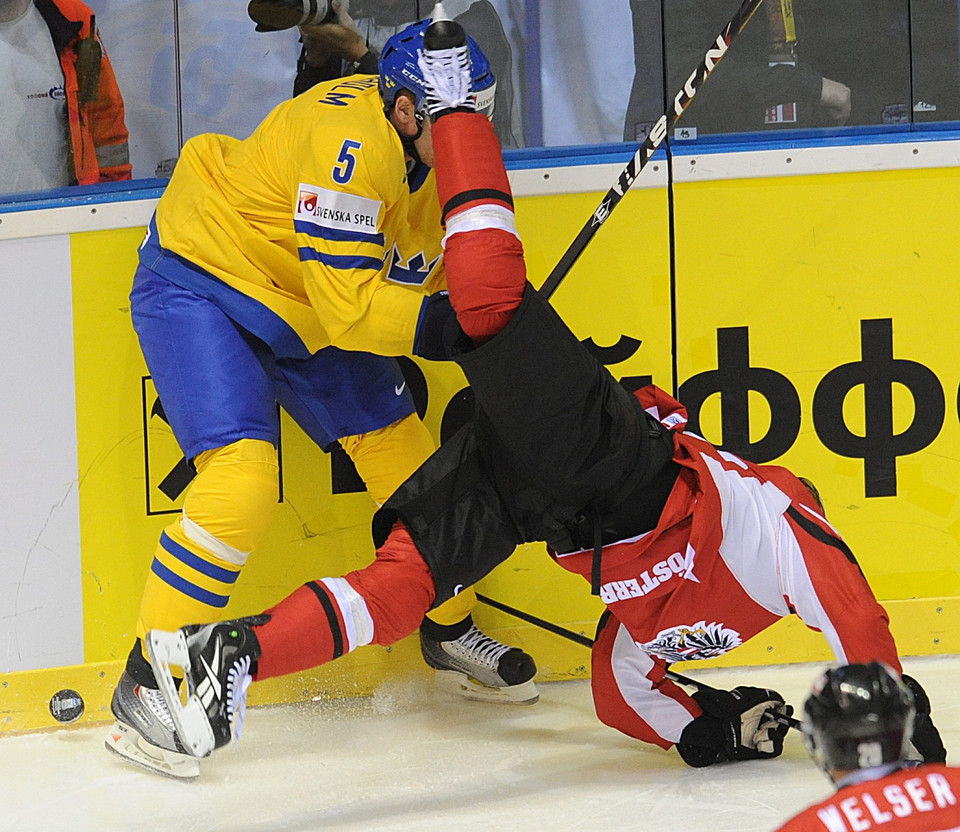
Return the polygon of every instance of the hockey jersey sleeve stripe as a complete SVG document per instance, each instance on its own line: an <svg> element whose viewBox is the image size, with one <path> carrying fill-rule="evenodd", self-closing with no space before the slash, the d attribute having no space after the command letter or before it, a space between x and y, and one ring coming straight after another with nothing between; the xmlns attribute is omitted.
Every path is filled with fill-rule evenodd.
<svg viewBox="0 0 960 832"><path fill-rule="evenodd" d="M358 231L352 231L325 226L301 220L295 220L294 225L295 232L305 234L311 237L337 242L350 242L369 243L383 247L385 243L385 237L383 233L372 234Z"/></svg>
<svg viewBox="0 0 960 832"><path fill-rule="evenodd" d="M383 259L379 258L357 255L333 255L307 247L300 247L298 251L301 262L316 261L335 269L346 270L369 270L380 271L383 267Z"/></svg>
<svg viewBox="0 0 960 832"><path fill-rule="evenodd" d="M829 533L799 512L794 506L790 506L786 512L804 531L822 543L832 546L840 550L850 562L860 568L855 556L845 542Z"/></svg>

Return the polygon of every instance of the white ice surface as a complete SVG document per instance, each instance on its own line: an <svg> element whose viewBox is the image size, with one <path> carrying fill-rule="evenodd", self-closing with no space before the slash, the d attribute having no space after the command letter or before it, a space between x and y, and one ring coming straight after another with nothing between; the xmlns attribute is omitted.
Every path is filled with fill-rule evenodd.
<svg viewBox="0 0 960 832"><path fill-rule="evenodd" d="M724 765L698 770L687 768L675 753L645 746L601 725L594 716L588 682L541 684L541 701L532 708L464 702L438 690L430 679L390 682L370 699L250 709L241 742L204 760L199 781L184 783L154 776L119 760L103 748L104 726L0 738L0 830L48 830L162 832L276 832L320 830L471 830L572 832L582 830L669 830L673 832L733 832L769 830L806 805L827 796L832 791L823 774L808 760L799 734L791 732L779 760ZM928 691L948 751L960 749L960 656L906 660L905 667ZM776 688L798 706L821 666L793 665L762 668L689 672L692 676L717 687L750 684Z"/></svg>

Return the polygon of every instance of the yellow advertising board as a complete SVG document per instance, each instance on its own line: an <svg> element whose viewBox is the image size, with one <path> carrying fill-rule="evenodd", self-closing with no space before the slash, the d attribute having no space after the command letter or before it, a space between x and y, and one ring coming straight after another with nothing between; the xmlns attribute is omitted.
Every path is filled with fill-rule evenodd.
<svg viewBox="0 0 960 832"><path fill-rule="evenodd" d="M785 178L762 178L681 184L675 188L677 359L681 398L691 411L691 426L715 443L759 461L776 461L811 479L820 489L829 519L849 543L876 594L890 613L894 633L904 655L960 650L960 498L960 430L957 408L960 356L952 323L960 309L956 288L956 235L946 207L960 198L960 174L955 167L932 170L867 172ZM790 660L794 654L768 641L757 650ZM799 622L781 622L780 627L812 645ZM803 648L798 653L820 660L830 654Z"/></svg>
<svg viewBox="0 0 960 832"><path fill-rule="evenodd" d="M71 234L85 665L58 670L54 684L49 673L10 674L7 696L29 691L40 712L54 685L83 690L88 702L83 721L108 719L108 697L133 641L140 597L159 534L175 518L192 475L166 422L130 323L128 294L143 228ZM560 312L619 378L636 385L652 377L665 386L671 385L669 256L665 190L641 189L627 197L599 243L590 248L555 297ZM281 422L281 506L262 544L247 565L224 615L245 615L270 607L306 580L343 573L368 563L374 554L369 530L373 506L344 454L324 455L284 413ZM485 595L590 636L603 607L582 580L554 565L540 545L524 546L481 584ZM392 648L369 647L318 671L255 686L251 702L369 693L383 678L400 673L427 673L414 638ZM595 205L596 194L518 199L518 220L533 283L541 282ZM482 605L473 615L488 633L521 645L535 655L543 680L588 676L588 650ZM425 422L438 441L467 418L466 382L456 365L404 360L404 368ZM31 728L50 723L49 715L22 707L7 728Z"/></svg>
<svg viewBox="0 0 960 832"><path fill-rule="evenodd" d="M878 597L887 607L902 654L960 651L960 515L956 484L960 480L959 355L953 344L955 243L948 207L960 201L960 173L943 169L684 182L674 186L671 205L663 186L629 191L551 299L574 331L628 387L652 381L680 396L690 411L692 428L724 447L758 461L783 463L818 484L831 520L850 543ZM132 643L140 598L158 535L175 518L192 474L169 429L132 330L127 298L142 227L71 234L84 665L4 674L0 702L3 731L52 726L45 702L58 687L81 689L88 703L83 721L108 720L110 692ZM224 614L234 617L266 609L307 580L346 572L370 562L373 552L369 528L373 507L344 454L322 454L286 415L281 416L281 505L261 546L251 558ZM527 545L480 584L483 594L589 637L603 608L584 581L553 564L540 545ZM319 670L254 686L253 703L370 693L381 680L402 673L426 673L415 638L389 648L369 647ZM519 197L516 212L532 283L539 286L600 201L595 193ZM588 676L588 650L481 604L474 616L483 629L534 654L543 680ZM425 422L438 441L462 423L469 408L463 376L455 366L405 359L405 371ZM824 639L789 618L713 665L828 660Z"/></svg>

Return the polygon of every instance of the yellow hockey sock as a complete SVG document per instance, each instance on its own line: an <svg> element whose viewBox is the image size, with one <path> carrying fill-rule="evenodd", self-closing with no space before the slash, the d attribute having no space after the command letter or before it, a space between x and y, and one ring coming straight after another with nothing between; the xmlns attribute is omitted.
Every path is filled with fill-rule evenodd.
<svg viewBox="0 0 960 832"><path fill-rule="evenodd" d="M268 442L245 439L225 447L202 453L195 461L197 475L185 499L183 514L162 533L145 586L136 633L141 640L149 629L174 630L188 623L206 623L219 619L242 568L270 521L278 500L278 470L276 449Z"/></svg>
<svg viewBox="0 0 960 832"><path fill-rule="evenodd" d="M427 618L438 624L445 626L458 623L467 617L477 605L477 599L473 587L467 587L457 595L427 613Z"/></svg>
<svg viewBox="0 0 960 832"><path fill-rule="evenodd" d="M415 412L384 428L363 434L341 438L340 443L352 460L369 493L378 506L382 505L389 497L436 449L432 436Z"/></svg>

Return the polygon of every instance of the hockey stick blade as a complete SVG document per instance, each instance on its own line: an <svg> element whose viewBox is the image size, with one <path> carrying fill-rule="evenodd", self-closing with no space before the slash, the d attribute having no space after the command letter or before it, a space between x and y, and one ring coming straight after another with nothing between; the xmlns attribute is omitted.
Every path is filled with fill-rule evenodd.
<svg viewBox="0 0 960 832"><path fill-rule="evenodd" d="M157 682L181 741L190 755L200 758L209 756L215 748L215 738L203 705L194 693L190 690L186 705L182 704L179 693L173 679L171 666L181 667L188 677L191 664L187 644L182 631L172 632L153 630L148 632L145 641L148 655Z"/></svg>
<svg viewBox="0 0 960 832"><path fill-rule="evenodd" d="M634 155L619 175L617 181L609 191L548 276L539 291L549 299L578 259L600 227L608 218L689 105L700 88L726 53L732 41L745 27L763 0L743 0L741 6L706 52L700 64L690 75L682 88L674 98L672 108L661 116Z"/></svg>

